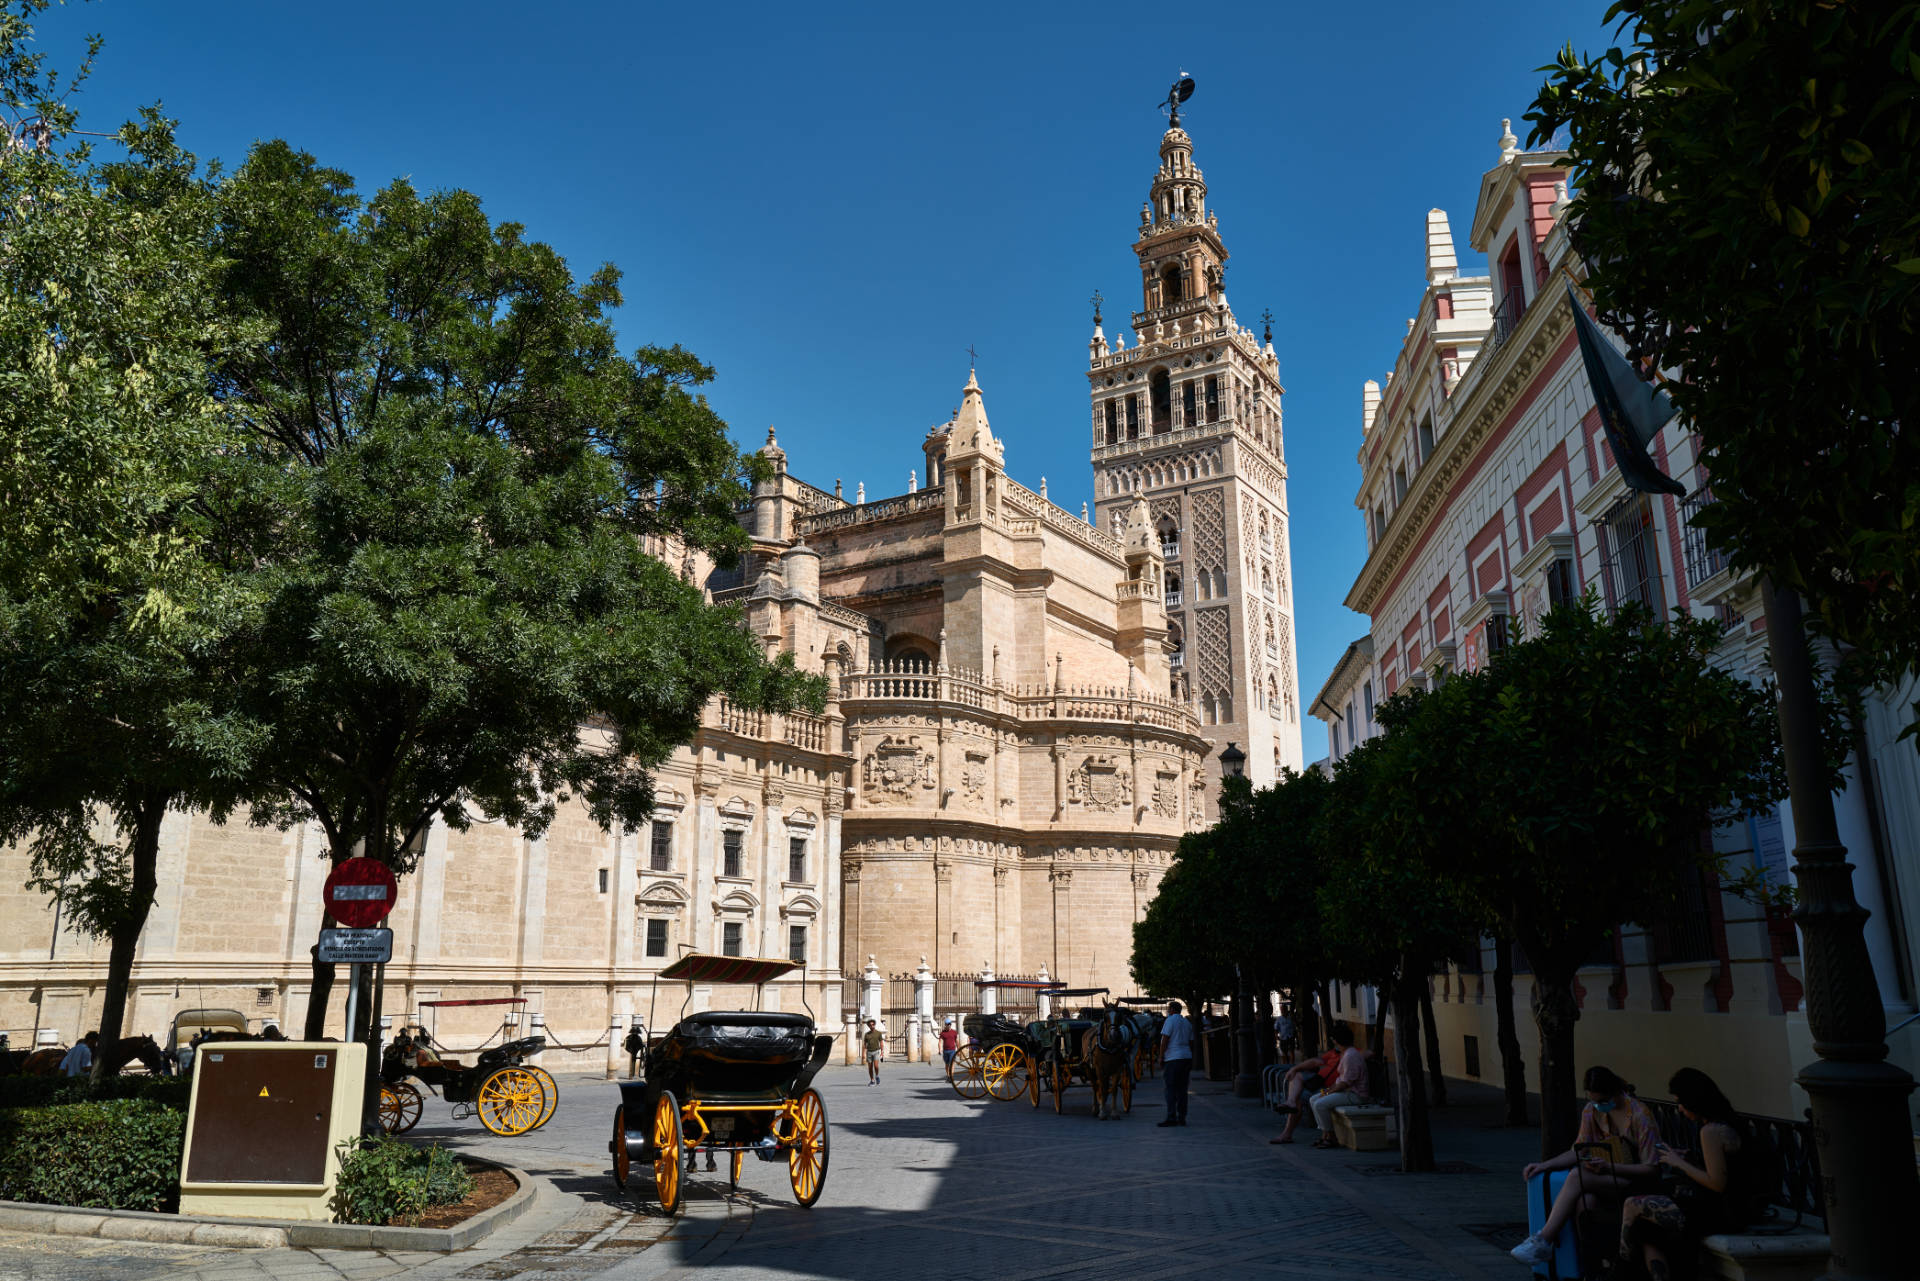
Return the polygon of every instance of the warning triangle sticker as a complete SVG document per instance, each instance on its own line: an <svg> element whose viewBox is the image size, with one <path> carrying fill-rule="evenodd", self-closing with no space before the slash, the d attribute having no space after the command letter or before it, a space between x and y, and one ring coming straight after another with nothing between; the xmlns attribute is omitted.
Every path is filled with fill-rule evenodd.
<svg viewBox="0 0 1920 1281"><path fill-rule="evenodd" d="M260 1091L258 1097L264 1098L269 1097L269 1091L267 1087L263 1086Z"/></svg>

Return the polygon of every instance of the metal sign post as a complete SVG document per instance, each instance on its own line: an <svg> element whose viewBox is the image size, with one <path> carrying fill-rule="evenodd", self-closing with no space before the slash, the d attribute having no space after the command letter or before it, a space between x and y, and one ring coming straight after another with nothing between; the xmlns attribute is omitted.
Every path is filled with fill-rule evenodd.
<svg viewBox="0 0 1920 1281"><path fill-rule="evenodd" d="M339 862L327 877L323 891L327 911L345 930L323 931L322 960L328 959L326 934L361 938L336 937L336 955L350 964L346 1041L355 1041L354 1026L363 1001L359 990L362 964L372 963L376 968L376 987L371 998L371 1015L365 1040L368 1047L361 1131L365 1133L378 1114L380 977L391 953L392 931L375 929L392 911L397 895L397 880L391 868L377 859L358 857ZM384 943L367 936L384 935Z"/></svg>

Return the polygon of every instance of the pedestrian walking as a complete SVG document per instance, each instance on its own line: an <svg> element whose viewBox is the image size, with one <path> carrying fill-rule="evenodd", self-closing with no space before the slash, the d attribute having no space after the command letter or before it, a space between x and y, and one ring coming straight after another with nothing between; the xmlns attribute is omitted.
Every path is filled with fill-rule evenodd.
<svg viewBox="0 0 1920 1281"><path fill-rule="evenodd" d="M1182 1013L1182 1004L1176 999L1168 1003L1166 1017L1162 1025L1159 1047L1164 1081L1167 1117L1157 1125L1164 1127L1185 1125L1188 1107L1188 1083L1193 1060L1193 1027Z"/></svg>
<svg viewBox="0 0 1920 1281"><path fill-rule="evenodd" d="M61 1062L59 1069L68 1078L90 1075L92 1069L94 1053L99 1041L98 1031L89 1030L81 1041L71 1048Z"/></svg>
<svg viewBox="0 0 1920 1281"><path fill-rule="evenodd" d="M1297 1048L1297 1030L1289 1012L1284 1009L1275 1021L1275 1034L1283 1061L1291 1063Z"/></svg>
<svg viewBox="0 0 1920 1281"><path fill-rule="evenodd" d="M879 1081L879 1070L885 1047L885 1034L878 1030L875 1019L869 1019L863 1038L863 1044L870 1085L877 1085Z"/></svg>
<svg viewBox="0 0 1920 1281"><path fill-rule="evenodd" d="M940 1036L941 1050L947 1077L951 1079L958 1046L958 1035L953 1017L948 1017Z"/></svg>

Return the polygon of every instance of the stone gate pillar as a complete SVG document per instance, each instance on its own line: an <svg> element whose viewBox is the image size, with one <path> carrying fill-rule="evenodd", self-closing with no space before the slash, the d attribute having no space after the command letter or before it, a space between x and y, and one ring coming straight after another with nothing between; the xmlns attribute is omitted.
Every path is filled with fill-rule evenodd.
<svg viewBox="0 0 1920 1281"><path fill-rule="evenodd" d="M997 1014L997 1005L998 989L992 986L995 976L992 963L983 963L981 974L981 986L979 990L979 1007L982 1014Z"/></svg>
<svg viewBox="0 0 1920 1281"><path fill-rule="evenodd" d="M882 1017L883 980L873 955L869 954L862 976L862 993L861 1018L863 1029L866 1019L878 1020Z"/></svg>
<svg viewBox="0 0 1920 1281"><path fill-rule="evenodd" d="M608 1033L606 1071L606 1079L613 1080L621 1076L628 1059L624 1043L631 1015L617 1014L611 1019Z"/></svg>
<svg viewBox="0 0 1920 1281"><path fill-rule="evenodd" d="M914 1005L919 1018L921 1030L919 1046L920 1061L932 1061L934 1050L940 1030L935 1018L933 1004L935 983L932 970L923 954L914 975Z"/></svg>
<svg viewBox="0 0 1920 1281"><path fill-rule="evenodd" d="M1037 994L1037 1019L1041 1021L1048 1020L1051 1016L1051 996L1043 990ZM1043 983L1051 982L1046 965L1042 962L1038 972L1038 978Z"/></svg>

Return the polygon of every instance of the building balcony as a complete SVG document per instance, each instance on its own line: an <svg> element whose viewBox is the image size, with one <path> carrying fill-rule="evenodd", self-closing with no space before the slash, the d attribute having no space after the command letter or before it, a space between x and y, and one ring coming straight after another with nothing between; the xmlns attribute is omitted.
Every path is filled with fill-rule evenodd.
<svg viewBox="0 0 1920 1281"><path fill-rule="evenodd" d="M1693 517L1715 502L1711 489L1703 487L1680 503L1680 515L1684 533L1684 556L1690 591L1698 592L1706 583L1727 571L1729 561L1726 554L1709 546L1705 531L1694 526Z"/></svg>
<svg viewBox="0 0 1920 1281"><path fill-rule="evenodd" d="M933 668L910 661L876 664L873 670L849 673L842 678L840 698L843 714L854 719L869 710L862 704L899 703L941 704L1016 721L1081 720L1152 726L1180 733L1198 733L1199 723L1186 704L1142 690L1108 686L1004 684L963 668Z"/></svg>
<svg viewBox="0 0 1920 1281"><path fill-rule="evenodd" d="M1183 593L1179 591L1166 592L1164 599L1164 606L1169 610L1181 607L1183 603Z"/></svg>

